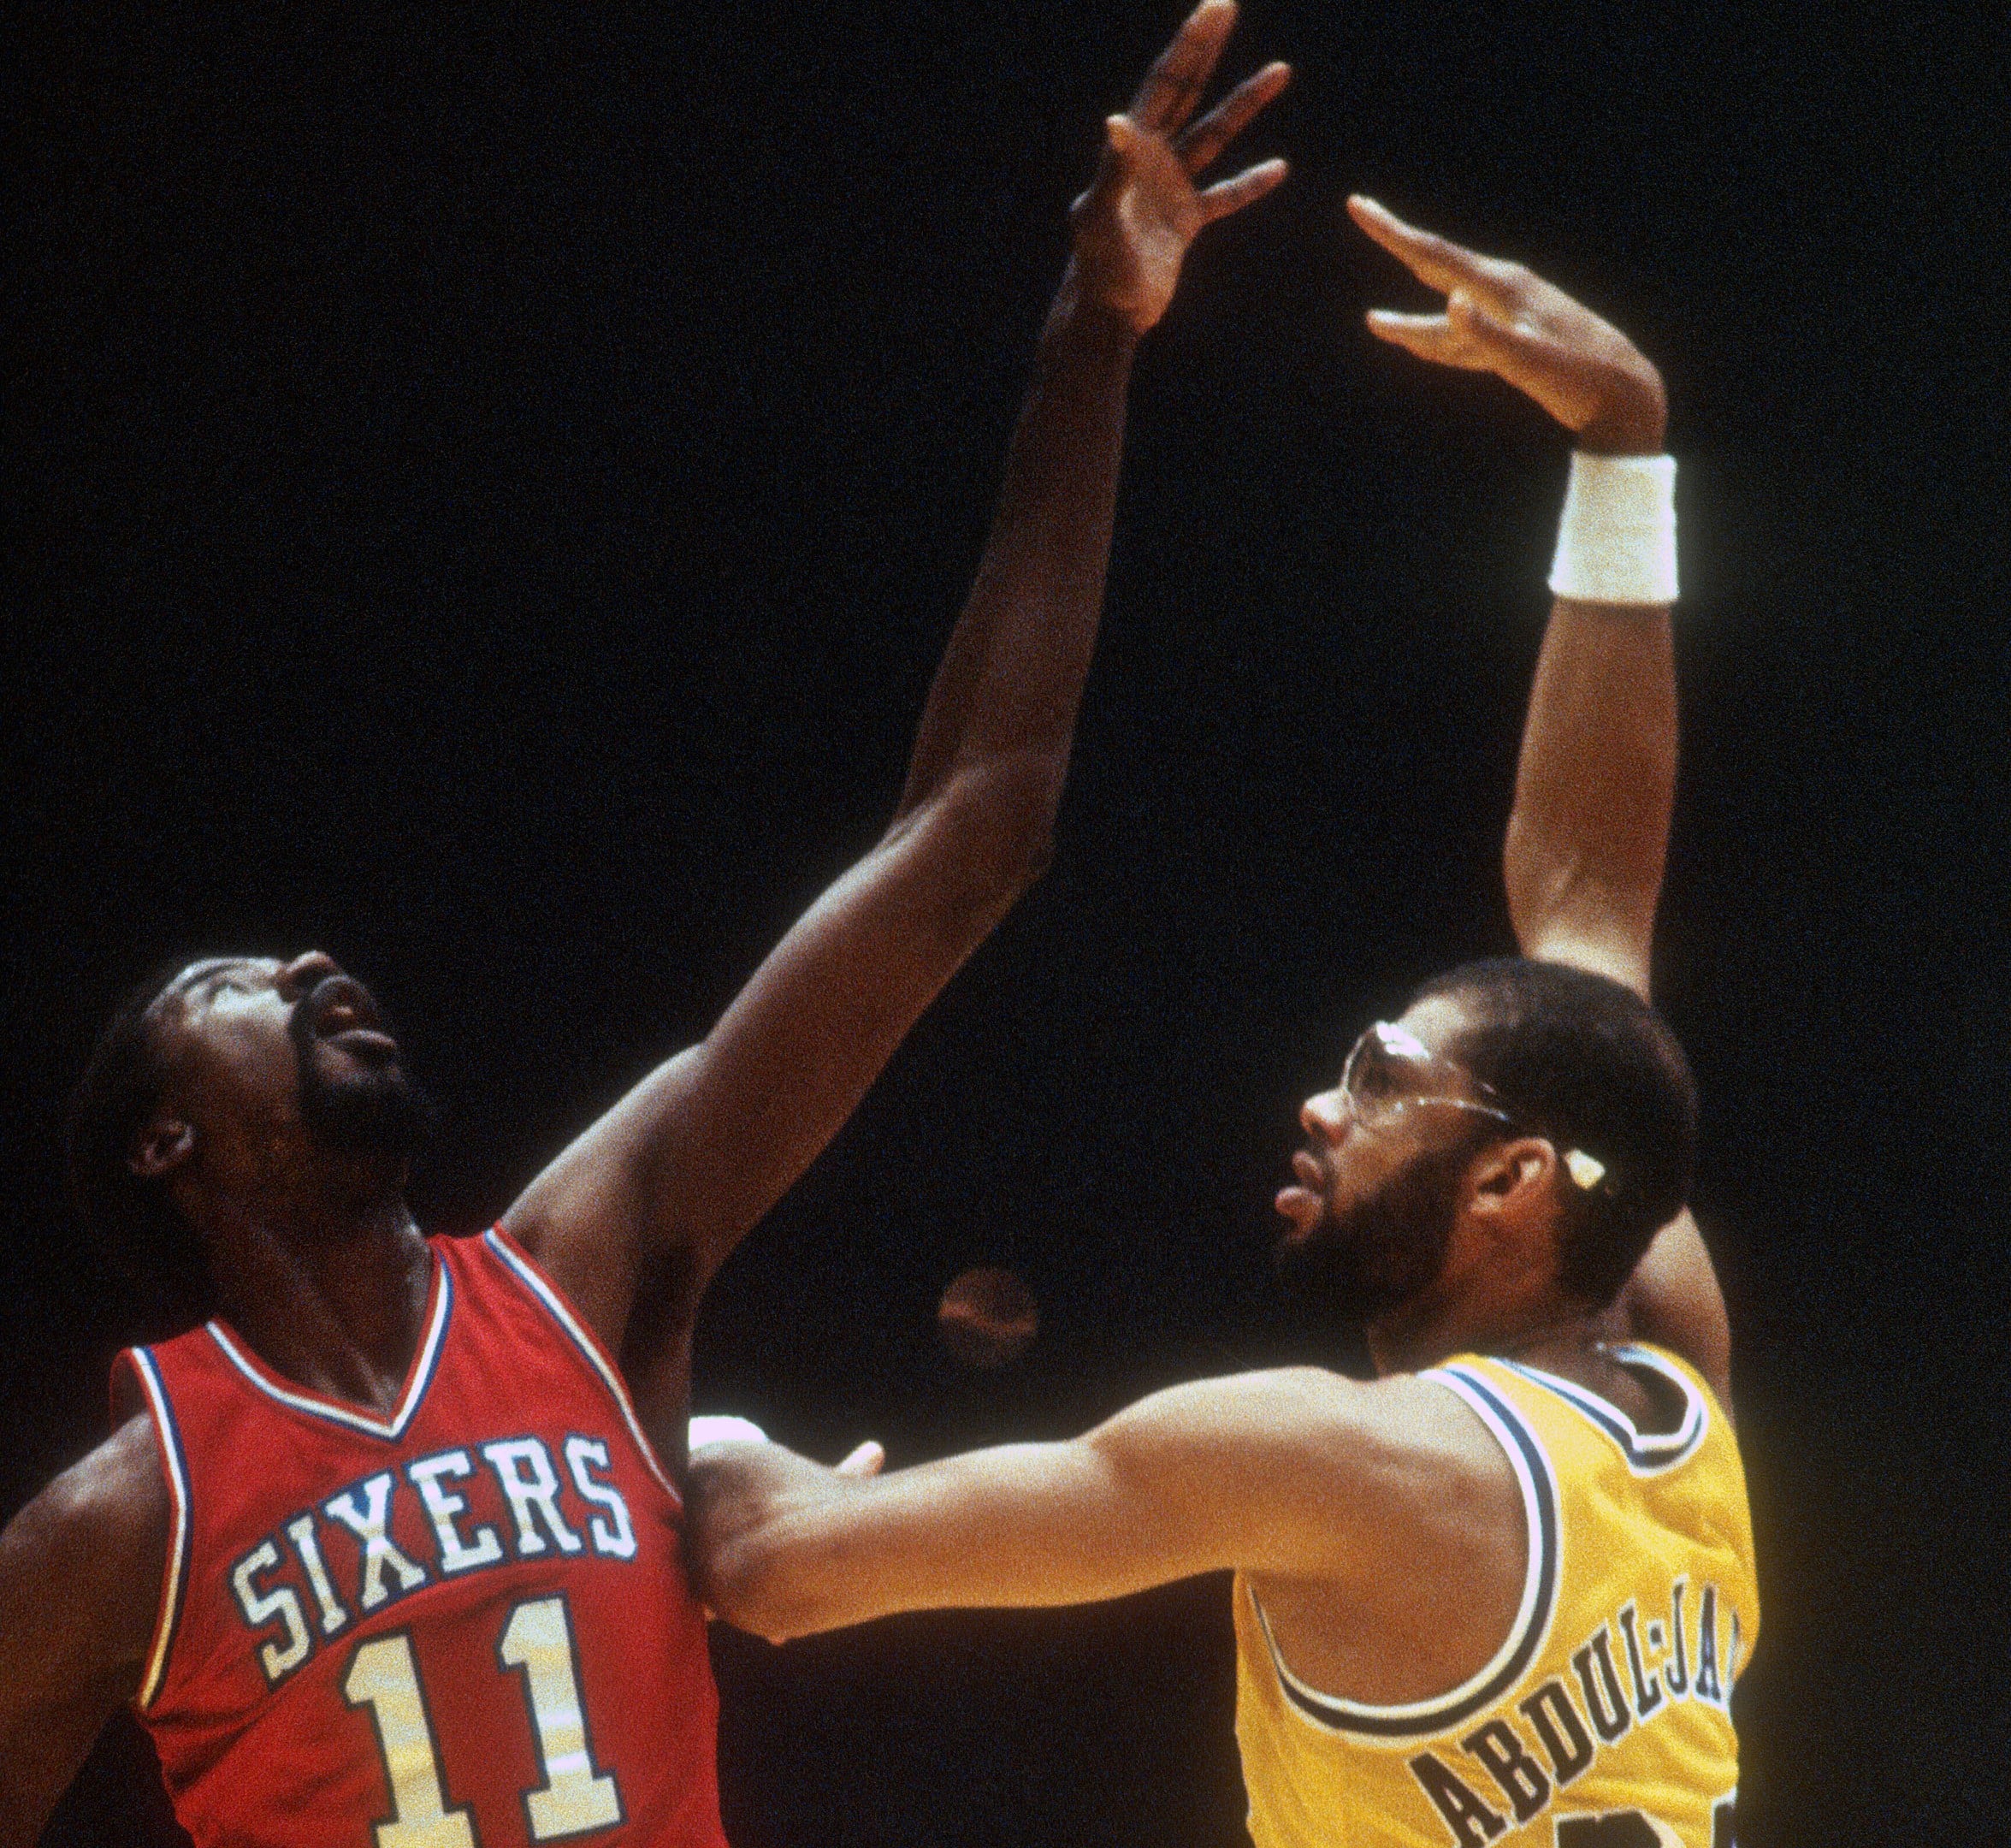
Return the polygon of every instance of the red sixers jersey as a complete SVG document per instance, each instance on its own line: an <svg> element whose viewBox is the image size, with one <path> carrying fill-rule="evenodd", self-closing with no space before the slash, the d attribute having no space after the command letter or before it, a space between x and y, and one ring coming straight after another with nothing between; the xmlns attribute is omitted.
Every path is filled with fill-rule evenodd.
<svg viewBox="0 0 2011 1848"><path fill-rule="evenodd" d="M559 1840L624 1848L723 1848L715 1778L716 1703L701 1611L689 1593L679 1548L683 1505L648 1447L618 1371L550 1281L501 1233L435 1240L424 1334L395 1412L388 1418L301 1389L273 1372L222 1322L126 1354L154 1419L174 1513L162 1608L136 1708L156 1742L178 1817L202 1848L499 1848Z"/></svg>

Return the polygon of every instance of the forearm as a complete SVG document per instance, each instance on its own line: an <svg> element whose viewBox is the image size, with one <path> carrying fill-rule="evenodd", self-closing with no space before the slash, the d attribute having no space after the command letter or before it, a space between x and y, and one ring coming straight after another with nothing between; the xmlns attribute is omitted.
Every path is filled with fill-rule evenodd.
<svg viewBox="0 0 2011 1848"><path fill-rule="evenodd" d="M1105 1600L1223 1567L1335 1575L1348 1570L1346 1523L1336 1515L1358 1486L1363 1507L1381 1498L1380 1446L1365 1389L1314 1369L1194 1382L1151 1395L1073 1442L994 1447L867 1480L840 1476L774 1447L726 1447L694 1463L695 1562L700 1592L719 1614L766 1636L784 1638L916 1608L1045 1607Z"/></svg>
<svg viewBox="0 0 2011 1848"><path fill-rule="evenodd" d="M1077 309L1067 284L1044 335L1033 385L1011 448L1001 507L977 582L932 691L901 808L884 839L824 893L767 957L702 1044L654 1073L560 1157L505 1215L504 1226L553 1270L611 1345L622 1346L641 1267L666 1253L677 1262L670 1331L645 1341L650 1355L678 1352L699 1291L734 1245L825 1146L922 1011L1044 865L1100 606L1133 339L1114 321ZM623 1270L608 1262L611 1229L619 1228Z"/></svg>
<svg viewBox="0 0 2011 1848"><path fill-rule="evenodd" d="M1126 397L1135 337L1114 315L1081 301L1071 268L1042 334L1032 382L1008 451L998 509L971 593L935 679L920 726L899 811L903 816L934 796L958 773L1017 760L1032 763L1050 813L1059 793L1101 608L1121 458Z"/></svg>
<svg viewBox="0 0 2011 1848"><path fill-rule="evenodd" d="M1169 304L1187 248L1203 228L1263 197L1283 179L1283 163L1269 161L1199 192L1194 181L1287 80L1283 65L1266 66L1198 121L1191 121L1234 16L1233 7L1202 5L1148 74L1127 116L1108 118L1095 180L1071 210L1073 261L1040 340L1030 392L1009 446L999 508L972 591L931 690L898 810L881 841L814 903L766 960L702 1043L662 1066L562 1153L505 1214L505 1228L547 1265L630 1368L663 1365L666 1418L681 1421L689 1334L699 1294L727 1253L828 1143L922 1011L1045 864L1103 596L1133 349ZM630 1326L637 1289L656 1299L649 1324Z"/></svg>
<svg viewBox="0 0 2011 1848"><path fill-rule="evenodd" d="M1672 805L1677 733L1667 601L1673 592L1666 471L1641 463L1663 453L1667 400L1659 370L1618 329L1521 264L1490 258L1407 224L1371 200L1356 196L1348 209L1359 227L1447 300L1441 314L1370 313L1369 328L1381 337L1435 364L1496 373L1568 429L1587 466L1576 465L1559 551L1559 590L1530 700L1505 859L1511 916L1523 952L1601 971L1646 993L1650 941Z"/></svg>
<svg viewBox="0 0 2011 1848"><path fill-rule="evenodd" d="M1677 733L1671 623L1667 607L1615 607L1558 600L1540 657L1523 739L1504 862L1511 917L1525 953L1541 954L1570 947L1616 965L1606 972L1643 987L1674 799Z"/></svg>
<svg viewBox="0 0 2011 1848"><path fill-rule="evenodd" d="M759 1512L718 1521L700 1573L701 1592L721 1617L778 1641L911 1609L1053 1606L1115 1596L1156 1580L1125 1570L1131 1550L1114 1512L1117 1503L1104 1461L1087 1443L1003 1446L919 1466L882 1478L853 1481L823 1478L798 1494L752 1497Z"/></svg>

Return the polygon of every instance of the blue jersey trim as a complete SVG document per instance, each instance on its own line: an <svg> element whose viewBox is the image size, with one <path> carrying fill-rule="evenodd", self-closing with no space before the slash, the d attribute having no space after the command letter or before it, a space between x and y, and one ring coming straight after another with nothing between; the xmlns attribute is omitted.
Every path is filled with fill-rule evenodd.
<svg viewBox="0 0 2011 1848"><path fill-rule="evenodd" d="M435 1253L429 1253L435 1279L432 1312L411 1374L396 1411L388 1421L358 1408L326 1397L286 1389L265 1376L220 1322L207 1323L206 1330L236 1370L261 1393L299 1412L389 1442L401 1439L419 1407L437 1369L452 1305L452 1283L447 1267Z"/></svg>
<svg viewBox="0 0 2011 1848"><path fill-rule="evenodd" d="M1707 1396L1680 1369L1651 1348L1630 1344L1609 1349L1612 1358L1630 1365L1644 1367L1675 1387L1683 1397L1685 1413L1674 1432L1641 1434L1631 1420L1608 1401L1576 1383L1525 1364L1506 1359L1499 1363L1567 1403L1589 1420L1616 1445L1635 1475L1646 1476L1665 1472L1688 1460L1701 1443L1710 1427Z"/></svg>
<svg viewBox="0 0 2011 1848"><path fill-rule="evenodd" d="M1252 1584L1250 1596L1283 1691L1303 1715L1329 1731L1387 1738L1413 1738L1443 1732L1499 1701L1521 1679L1547 1633L1555 1603L1559 1556L1558 1495L1549 1460L1537 1437L1508 1401L1476 1372L1463 1366L1434 1369L1422 1376L1452 1389L1479 1414L1501 1444L1523 1489L1530 1555L1521 1608L1507 1638L1493 1660L1464 1686L1425 1702L1377 1706L1322 1693L1294 1676L1283 1660Z"/></svg>

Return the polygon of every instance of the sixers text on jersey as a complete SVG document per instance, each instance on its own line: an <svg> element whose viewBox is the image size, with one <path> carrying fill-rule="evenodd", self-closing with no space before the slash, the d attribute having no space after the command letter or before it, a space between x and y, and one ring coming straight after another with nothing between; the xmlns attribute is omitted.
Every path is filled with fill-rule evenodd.
<svg viewBox="0 0 2011 1848"><path fill-rule="evenodd" d="M179 1814L198 1841L347 1844L352 1848L480 1848L577 1838L613 1843L719 1842L712 1742L716 1711L701 1612L686 1586L679 1547L683 1507L639 1426L618 1374L550 1282L502 1234L436 1241L425 1335L397 1407L387 1418L302 1389L273 1372L221 1321L125 1358L153 1413L176 1515L160 1624L138 1707L156 1740Z"/></svg>

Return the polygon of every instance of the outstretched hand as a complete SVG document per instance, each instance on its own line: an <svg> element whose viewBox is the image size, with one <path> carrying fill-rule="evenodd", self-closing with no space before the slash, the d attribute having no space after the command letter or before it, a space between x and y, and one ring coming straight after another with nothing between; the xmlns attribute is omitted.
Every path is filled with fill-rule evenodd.
<svg viewBox="0 0 2011 1848"><path fill-rule="evenodd" d="M1107 119L1105 143L1097 177L1073 208L1076 270L1085 299L1103 305L1141 335L1160 319L1172 297L1186 251L1202 228L1268 194L1286 177L1283 160L1268 160L1203 190L1194 180L1289 81L1289 68L1275 62L1244 81L1199 121L1188 126L1237 18L1234 0L1203 0L1146 74L1127 111Z"/></svg>
<svg viewBox="0 0 2011 1848"><path fill-rule="evenodd" d="M1375 201L1357 195L1347 201L1356 224L1428 286L1446 294L1446 309L1436 315L1370 311L1367 325L1378 337L1435 364L1493 372L1529 395L1577 437L1580 449L1603 453L1654 453L1663 447L1666 412L1662 382L1655 367L1618 329L1520 264L1493 258L1405 223Z"/></svg>

